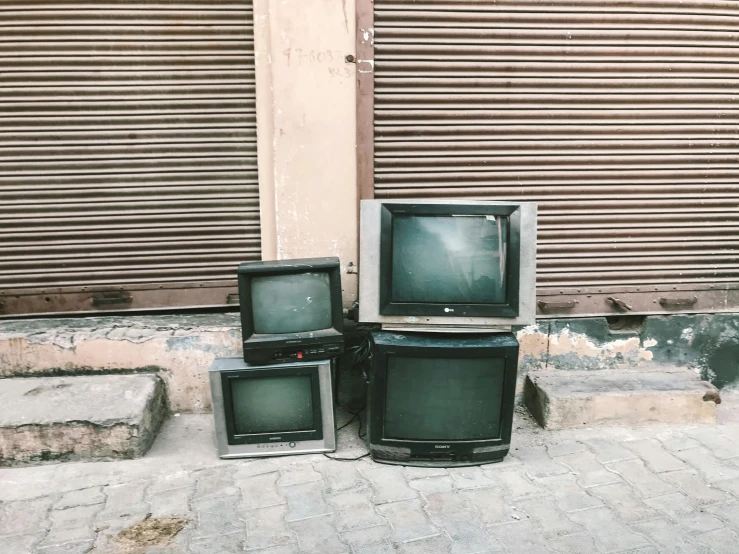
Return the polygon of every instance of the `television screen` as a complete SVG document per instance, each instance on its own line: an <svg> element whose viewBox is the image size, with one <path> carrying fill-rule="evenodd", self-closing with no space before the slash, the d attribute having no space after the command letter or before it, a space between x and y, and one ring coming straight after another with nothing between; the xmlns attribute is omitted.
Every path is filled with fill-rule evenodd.
<svg viewBox="0 0 739 554"><path fill-rule="evenodd" d="M444 441L494 439L501 436L501 413L505 367L505 358L430 358L387 355L385 412L384 417L384 437L389 439L410 440L437 440Z"/></svg>
<svg viewBox="0 0 739 554"><path fill-rule="evenodd" d="M450 216L402 215L396 214L392 221L392 234L391 301L404 303L479 304L503 304L506 300L506 249L508 237L508 217L487 215L477 216Z"/></svg>
<svg viewBox="0 0 739 554"><path fill-rule="evenodd" d="M330 277L327 272L306 272L304 273L256 276L251 279L251 294L254 332L258 334L283 334L317 331L332 328L332 305Z"/></svg>
<svg viewBox="0 0 739 554"><path fill-rule="evenodd" d="M243 435L315 430L312 383L310 375L295 375L285 376L250 378L236 378L230 380L233 413L234 434Z"/></svg>

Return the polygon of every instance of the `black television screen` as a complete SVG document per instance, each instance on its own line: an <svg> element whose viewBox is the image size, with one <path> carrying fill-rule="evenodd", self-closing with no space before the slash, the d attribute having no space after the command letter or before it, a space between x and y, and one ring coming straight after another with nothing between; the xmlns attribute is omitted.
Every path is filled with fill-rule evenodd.
<svg viewBox="0 0 739 554"><path fill-rule="evenodd" d="M243 349L245 361L255 364L284 360L319 360L340 355L343 350L343 312L340 263L339 258L320 258L254 262L241 263L238 268L239 301L240 305Z"/></svg>
<svg viewBox="0 0 739 554"><path fill-rule="evenodd" d="M313 390L310 375L294 375L270 377L232 379L230 384L233 412L234 434L239 435L250 435L268 433L302 431L309 431L315 429L313 401Z"/></svg>
<svg viewBox="0 0 739 554"><path fill-rule="evenodd" d="M505 360L498 358L435 358L388 356L387 363L384 433L385 438L412 440L441 440L446 441L492 439L499 438L505 366Z"/></svg>
<svg viewBox="0 0 739 554"><path fill-rule="evenodd" d="M332 328L332 308L331 290L329 274L325 272L307 272L303 273L254 277L251 281L252 310L255 334L276 334L309 332Z"/></svg>
<svg viewBox="0 0 739 554"><path fill-rule="evenodd" d="M506 259L508 218L499 216L429 216L395 215L392 220L391 303L416 303L421 302L449 304L503 304L506 300Z"/></svg>
<svg viewBox="0 0 739 554"><path fill-rule="evenodd" d="M449 466L488 463L503 459L510 447L518 355L518 342L511 333L491 334L432 334L371 331L373 345L368 390L368 445L373 461L426 466Z"/></svg>

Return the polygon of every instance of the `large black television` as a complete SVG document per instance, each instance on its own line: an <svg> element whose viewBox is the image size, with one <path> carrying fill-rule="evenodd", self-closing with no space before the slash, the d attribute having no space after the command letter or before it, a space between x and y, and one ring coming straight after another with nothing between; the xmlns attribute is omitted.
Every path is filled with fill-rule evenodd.
<svg viewBox="0 0 739 554"><path fill-rule="evenodd" d="M338 257L299 259L241 263L237 269L244 359L253 364L283 361L316 360L335 357L343 353L343 316L340 265Z"/></svg>
<svg viewBox="0 0 739 554"><path fill-rule="evenodd" d="M384 329L442 331L509 331L514 326L533 324L535 319L536 204L524 202L421 200L364 200L361 206L361 240L359 319L363 322L381 323Z"/></svg>
<svg viewBox="0 0 739 554"><path fill-rule="evenodd" d="M485 464L502 460L509 450L510 444L518 358L518 342L511 333L466 335L406 334L379 331L372 333L373 354L368 393L368 447L374 461L393 464L444 467Z"/></svg>

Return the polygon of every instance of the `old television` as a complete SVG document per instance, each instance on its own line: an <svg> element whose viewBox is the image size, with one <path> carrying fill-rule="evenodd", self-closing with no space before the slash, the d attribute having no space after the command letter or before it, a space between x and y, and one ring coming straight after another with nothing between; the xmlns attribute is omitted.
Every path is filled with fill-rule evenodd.
<svg viewBox="0 0 739 554"><path fill-rule="evenodd" d="M307 362L292 362L259 366L250 365L240 358L219 358L214 361L209 371L218 453L221 458L235 458L335 451L336 446L331 375L331 359Z"/></svg>
<svg viewBox="0 0 739 554"><path fill-rule="evenodd" d="M237 268L244 360L251 363L268 363L272 361L316 360L339 356L343 351L343 317L340 266L339 257L253 262L244 262Z"/></svg>
<svg viewBox="0 0 739 554"><path fill-rule="evenodd" d="M469 332L474 330L509 331L512 327L535 323L536 207L534 203L521 202L409 200L364 200L361 204L359 321L382 324L383 329Z"/></svg>
<svg viewBox="0 0 739 554"><path fill-rule="evenodd" d="M373 461L392 464L445 467L486 464L502 460L509 450L515 394L518 353L518 343L511 333L489 334L450 334L398 333L378 331L371 334L374 345L368 392L367 441Z"/></svg>

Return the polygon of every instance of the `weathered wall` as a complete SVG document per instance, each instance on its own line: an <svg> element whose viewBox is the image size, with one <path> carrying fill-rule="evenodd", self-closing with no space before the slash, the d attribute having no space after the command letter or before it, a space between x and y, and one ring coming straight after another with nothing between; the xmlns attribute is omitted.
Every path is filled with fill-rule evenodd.
<svg viewBox="0 0 739 554"><path fill-rule="evenodd" d="M158 372L166 383L172 411L205 412L210 411L210 394L206 371L216 357L241 356L239 314L214 315L138 316L62 319L0 321L0 377L109 372ZM616 369L659 363L668 363L692 368L719 387L735 387L739 381L739 315L721 314L717 315L685 315L649 317L641 327L631 331L611 332L605 318L542 321L519 332L520 350L519 385L529 369L575 370ZM357 371L344 374L344 388L362 377Z"/></svg>
<svg viewBox="0 0 739 554"><path fill-rule="evenodd" d="M735 386L739 381L739 315L732 314L650 316L631 330L611 330L605 318L543 320L518 332L521 348L520 371L522 375L530 369L547 368L565 370L583 370L609 368L622 368L656 364L673 364L693 369L718 387Z"/></svg>
<svg viewBox="0 0 739 554"><path fill-rule="evenodd" d="M259 173L263 237L263 257L268 260L322 256L340 256L345 305L350 305L357 293L356 269L357 261L356 125L355 65L344 58L355 53L355 6L353 0L254 0L257 77Z"/></svg>

